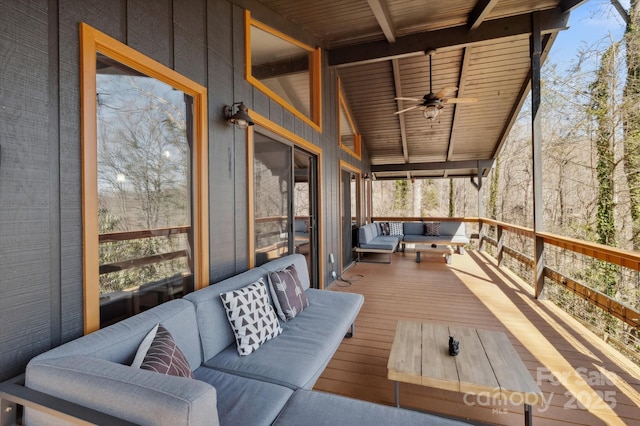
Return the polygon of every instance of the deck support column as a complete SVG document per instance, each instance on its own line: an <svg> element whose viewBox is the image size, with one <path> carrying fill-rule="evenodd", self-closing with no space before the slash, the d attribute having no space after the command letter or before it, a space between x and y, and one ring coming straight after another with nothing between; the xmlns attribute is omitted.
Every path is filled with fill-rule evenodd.
<svg viewBox="0 0 640 426"><path fill-rule="evenodd" d="M534 257L533 280L536 299L541 296L544 285L544 240L538 233L544 231L543 204L542 190L543 186L542 177L542 137L540 105L541 101L541 70L542 38L539 13L535 11L532 15L532 33L530 41L531 73L532 140L533 198Z"/></svg>
<svg viewBox="0 0 640 426"><path fill-rule="evenodd" d="M485 214L484 201L482 196L483 176L483 170L479 161L478 160L477 169L478 172L477 177L477 183L472 176L471 178L471 182L478 192L477 198L478 200L478 218L483 219ZM478 235L479 241L479 250L483 250L484 246L484 236L485 234L484 225L481 219L479 222L479 231Z"/></svg>

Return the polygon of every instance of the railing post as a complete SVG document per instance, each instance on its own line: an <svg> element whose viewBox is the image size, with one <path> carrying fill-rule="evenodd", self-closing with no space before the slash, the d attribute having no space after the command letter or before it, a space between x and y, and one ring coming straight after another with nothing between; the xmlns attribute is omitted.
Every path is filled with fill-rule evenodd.
<svg viewBox="0 0 640 426"><path fill-rule="evenodd" d="M497 227L497 236L496 234L497 240L497 258L498 266L501 267L503 266L503 243L504 245L503 236L503 228L501 224L498 224Z"/></svg>

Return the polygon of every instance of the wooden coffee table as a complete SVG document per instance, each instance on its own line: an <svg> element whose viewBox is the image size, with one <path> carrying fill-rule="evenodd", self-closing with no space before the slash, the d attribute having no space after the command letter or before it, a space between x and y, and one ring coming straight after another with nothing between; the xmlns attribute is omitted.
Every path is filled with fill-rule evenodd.
<svg viewBox="0 0 640 426"><path fill-rule="evenodd" d="M398 321L388 364L388 378L395 381L395 392L396 406L399 406L399 382L408 383L476 395L516 402L524 403L525 425L532 425L532 414L531 405L541 405L543 401L543 394L508 339L505 333L464 327L413 321ZM460 341L460 353L456 356L450 356L448 352L448 343L449 335Z"/></svg>

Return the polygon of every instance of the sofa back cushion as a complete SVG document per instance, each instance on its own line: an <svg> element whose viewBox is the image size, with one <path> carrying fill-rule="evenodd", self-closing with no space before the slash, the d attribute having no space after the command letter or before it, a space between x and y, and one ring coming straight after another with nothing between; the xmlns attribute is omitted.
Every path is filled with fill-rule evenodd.
<svg viewBox="0 0 640 426"><path fill-rule="evenodd" d="M368 224L360 227L358 231L358 239L359 243L364 244L368 244L375 238L379 235L379 224L375 223L371 223L373 224Z"/></svg>
<svg viewBox="0 0 640 426"><path fill-rule="evenodd" d="M404 222L404 226L403 227L404 231L404 235L423 235L424 233L424 226L423 222Z"/></svg>
<svg viewBox="0 0 640 426"><path fill-rule="evenodd" d="M440 222L440 235L453 236L465 236L465 222Z"/></svg>
<svg viewBox="0 0 640 426"><path fill-rule="evenodd" d="M195 308L193 304L181 299L177 299L162 304L112 325L69 342L35 357L34 360L51 359L69 356L85 356L97 358L121 364L130 365L133 360L139 346L151 329L155 327L158 323L162 323L174 338L177 345L183 352L193 371L203 363Z"/></svg>
<svg viewBox="0 0 640 426"><path fill-rule="evenodd" d="M187 295L183 298L195 305L197 320L197 327L200 333L200 340L202 345L203 357L205 361L213 357L230 345L235 343L235 336L227 318L227 314L220 298L220 294L242 288L262 278L266 280L266 271L261 268L255 268L229 278Z"/></svg>

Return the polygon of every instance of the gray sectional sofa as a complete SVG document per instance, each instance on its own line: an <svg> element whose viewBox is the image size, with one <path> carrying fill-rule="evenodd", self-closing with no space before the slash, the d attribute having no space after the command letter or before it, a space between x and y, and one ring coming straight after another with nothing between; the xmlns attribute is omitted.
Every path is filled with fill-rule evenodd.
<svg viewBox="0 0 640 426"><path fill-rule="evenodd" d="M310 289L308 274L298 273L310 305L288 322L280 322L283 332L265 343L249 356L238 356L235 339L219 295L224 292L239 289L291 264L300 272L307 272L304 255L294 254L268 263L188 295L184 299L172 300L120 322L52 349L32 359L26 368L25 387L137 424L150 425L314 425L427 424L446 425L460 423L448 419L347 398L311 390L357 316L364 299L357 294ZM194 378L178 377L132 367L131 363L139 346L149 331L160 323L172 334L177 346L184 354ZM71 424L40 410L27 407L25 419L28 425Z"/></svg>
<svg viewBox="0 0 640 426"><path fill-rule="evenodd" d="M362 260L361 253L387 253L391 262L391 255L401 244L401 250L404 251L406 244L423 244L436 243L440 245L453 245L457 247L458 253L463 253L464 246L470 242L466 234L465 222L457 221L445 221L441 222L389 222L390 230L388 236L383 233L383 222L372 223L360 227L358 233L358 245L356 249L358 256L358 261ZM425 224L433 224L434 232L429 235L425 232Z"/></svg>

